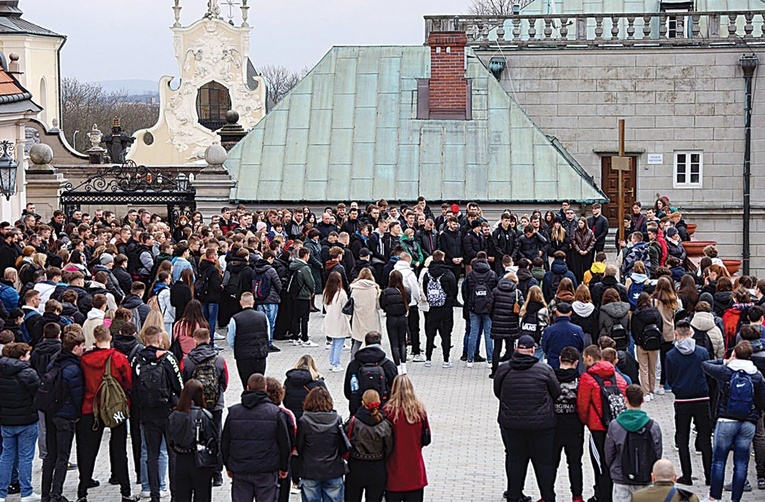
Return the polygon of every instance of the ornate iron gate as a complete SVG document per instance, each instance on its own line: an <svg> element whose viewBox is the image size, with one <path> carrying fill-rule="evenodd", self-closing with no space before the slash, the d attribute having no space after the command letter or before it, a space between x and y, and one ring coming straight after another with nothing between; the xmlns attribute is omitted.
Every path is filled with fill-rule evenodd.
<svg viewBox="0 0 765 502"><path fill-rule="evenodd" d="M60 197L60 203L68 217L83 204L92 205L163 205L167 207L167 219L172 229L180 215L188 215L196 209L195 190L191 185L189 178L183 173L174 178L143 165L138 165L131 160L123 164L100 168L96 173L77 185L67 184Z"/></svg>

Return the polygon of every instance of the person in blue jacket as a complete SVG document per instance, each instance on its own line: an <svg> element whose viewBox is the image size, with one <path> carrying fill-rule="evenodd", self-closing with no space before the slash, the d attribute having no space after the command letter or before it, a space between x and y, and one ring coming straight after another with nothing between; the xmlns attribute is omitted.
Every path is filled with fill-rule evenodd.
<svg viewBox="0 0 765 502"><path fill-rule="evenodd" d="M542 349L546 355L548 364L554 369L559 369L559 357L562 349L566 347L574 347L581 352L584 348L584 334L581 327L571 322L572 306L566 302L557 303L557 315L553 323L544 330L541 342Z"/></svg>

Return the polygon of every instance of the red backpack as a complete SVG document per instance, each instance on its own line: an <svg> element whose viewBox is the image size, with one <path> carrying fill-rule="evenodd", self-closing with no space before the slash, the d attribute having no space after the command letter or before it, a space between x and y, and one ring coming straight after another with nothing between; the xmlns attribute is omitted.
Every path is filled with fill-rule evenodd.
<svg viewBox="0 0 765 502"><path fill-rule="evenodd" d="M725 344L726 348L731 348L735 343L736 336L739 330L742 317L744 311L736 307L730 307L724 311L722 318L724 328Z"/></svg>

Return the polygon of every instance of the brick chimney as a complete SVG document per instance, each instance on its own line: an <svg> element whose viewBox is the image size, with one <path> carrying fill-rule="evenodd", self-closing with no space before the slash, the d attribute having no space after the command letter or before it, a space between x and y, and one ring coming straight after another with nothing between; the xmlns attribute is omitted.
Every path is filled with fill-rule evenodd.
<svg viewBox="0 0 765 502"><path fill-rule="evenodd" d="M465 49L468 40L464 32L451 32L431 32L428 38L428 44L430 48L431 66L431 76L428 89L429 119L454 119L463 120L471 118L469 81L465 77Z"/></svg>

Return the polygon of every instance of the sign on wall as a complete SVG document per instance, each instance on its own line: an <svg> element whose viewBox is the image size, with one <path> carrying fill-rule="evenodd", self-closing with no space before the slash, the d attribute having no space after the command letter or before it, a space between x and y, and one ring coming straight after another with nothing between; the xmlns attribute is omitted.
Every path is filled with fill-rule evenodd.
<svg viewBox="0 0 765 502"><path fill-rule="evenodd" d="M663 164L663 154L648 154L647 157L647 164Z"/></svg>

